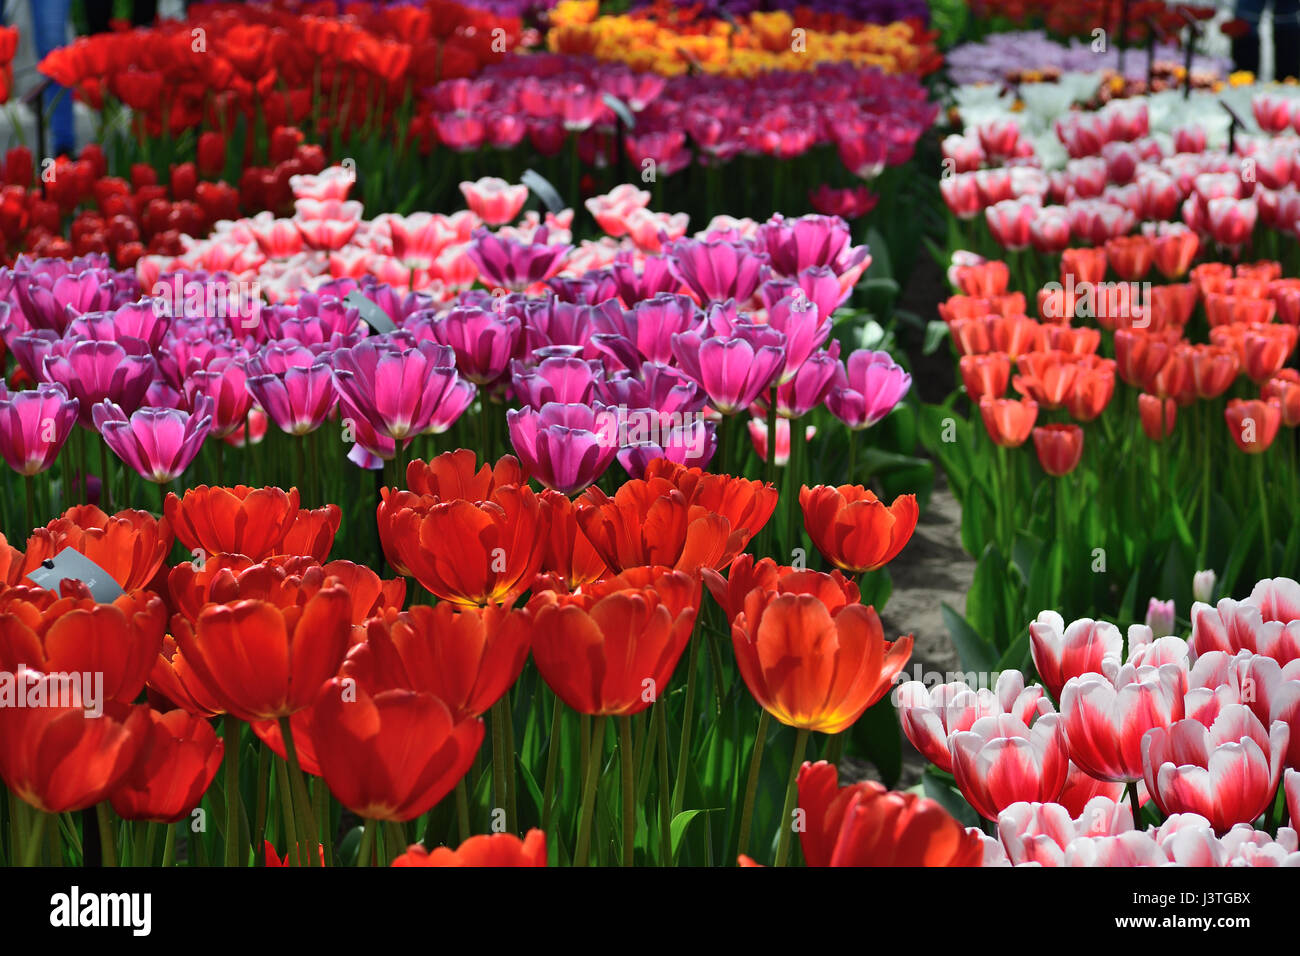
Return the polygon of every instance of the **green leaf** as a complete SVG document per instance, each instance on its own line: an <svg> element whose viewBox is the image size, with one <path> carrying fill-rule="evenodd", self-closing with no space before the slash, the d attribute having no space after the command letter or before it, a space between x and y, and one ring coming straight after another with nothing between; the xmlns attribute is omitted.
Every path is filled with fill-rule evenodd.
<svg viewBox="0 0 1300 956"><path fill-rule="evenodd" d="M947 324L941 320L932 320L926 324L925 335L922 351L924 355L931 355L938 349L949 332Z"/></svg>
<svg viewBox="0 0 1300 956"><path fill-rule="evenodd" d="M955 785L942 777L928 767L922 774L922 785L925 795L939 803L960 823L966 826L978 826L980 822L979 816L960 794Z"/></svg>
<svg viewBox="0 0 1300 956"><path fill-rule="evenodd" d="M999 656L993 647L973 629L966 619L945 602L941 602L942 616L965 671L989 672L993 669Z"/></svg>
<svg viewBox="0 0 1300 956"><path fill-rule="evenodd" d="M890 694L886 694L882 699L868 709L849 729L852 752L872 762L879 772L882 780L891 789L902 775L902 752L900 724Z"/></svg>
<svg viewBox="0 0 1300 956"><path fill-rule="evenodd" d="M682 839L690 823L698 816L704 813L713 812L712 810L696 809L694 810L683 810L674 817L670 825L670 832L672 851L675 860Z"/></svg>

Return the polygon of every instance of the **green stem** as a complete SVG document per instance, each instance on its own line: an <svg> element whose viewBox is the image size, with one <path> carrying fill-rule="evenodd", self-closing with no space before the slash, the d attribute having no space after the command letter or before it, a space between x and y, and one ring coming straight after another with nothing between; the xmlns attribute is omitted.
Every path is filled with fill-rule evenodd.
<svg viewBox="0 0 1300 956"><path fill-rule="evenodd" d="M674 785L672 803L672 815L674 819L681 811L684 800L685 779L690 760L690 747L694 713L694 704L696 676L699 652L700 636L696 635L691 641L682 723L682 729L678 754L677 774Z"/></svg>
<svg viewBox="0 0 1300 956"><path fill-rule="evenodd" d="M752 753L742 808L738 849L739 855L747 852L752 824L752 818L765 743L770 723L770 715L767 710L761 709Z"/></svg>
<svg viewBox="0 0 1300 956"><path fill-rule="evenodd" d="M471 832L470 827L467 787L464 776L458 782L455 793L458 824L461 843L469 838Z"/></svg>
<svg viewBox="0 0 1300 956"><path fill-rule="evenodd" d="M36 865L39 859L44 833L49 815L39 809L34 811L34 820L25 836L26 840L21 864L25 867L31 867ZM109 863L105 860L105 865L116 865Z"/></svg>
<svg viewBox="0 0 1300 956"><path fill-rule="evenodd" d="M653 708L657 729L660 820L660 866L672 865L671 824L671 802L669 788L669 743L665 711L666 705L658 701Z"/></svg>
<svg viewBox="0 0 1300 956"><path fill-rule="evenodd" d="M779 867L786 865L791 848L792 819L797 797L797 778L803 762L810 731L802 728L798 730L786 792L785 802L779 823L780 831L775 865Z"/></svg>
<svg viewBox="0 0 1300 956"><path fill-rule="evenodd" d="M294 742L289 718L285 715L279 719L282 738L284 742L289 765L290 781L294 793L295 813L303 819L307 845L302 849L308 859L303 865L307 867L315 867L320 865L316 835L318 831L313 810L299 763Z"/></svg>
<svg viewBox="0 0 1300 956"><path fill-rule="evenodd" d="M275 764L277 789L279 793L286 840L285 857L286 864L291 860L293 866L302 866L297 836L297 827L286 761L276 759Z"/></svg>
<svg viewBox="0 0 1300 956"><path fill-rule="evenodd" d="M177 825L172 824L166 826L166 835L162 865L163 869L174 865L176 838L177 840Z"/></svg>
<svg viewBox="0 0 1300 956"><path fill-rule="evenodd" d="M107 802L102 802L96 805L96 810L101 838L102 854L102 866L107 867L118 867L116 843L116 829L111 810Z"/></svg>
<svg viewBox="0 0 1300 956"><path fill-rule="evenodd" d="M600 714L594 720L589 749L586 755L586 770L578 837L573 862L575 866L589 866L591 828L594 817L596 794L596 787L603 755L606 716Z"/></svg>
<svg viewBox="0 0 1300 956"><path fill-rule="evenodd" d="M622 866L627 867L633 866L636 823L635 758L632 742L632 717L626 715L619 718L619 756L622 775L622 817L623 845Z"/></svg>
<svg viewBox="0 0 1300 956"><path fill-rule="evenodd" d="M559 698L552 695L554 701L548 750L546 773L544 781L542 815L544 832L549 832L559 752L561 748L560 736L562 729L563 705Z"/></svg>
<svg viewBox="0 0 1300 956"><path fill-rule="evenodd" d="M362 820L362 830L356 866L361 867L367 867L371 865L371 859L373 848L375 832L379 826L378 821L368 820Z"/></svg>
<svg viewBox="0 0 1300 956"><path fill-rule="evenodd" d="M507 803L505 737L504 723L507 718L503 714L503 708L508 706L504 697L492 707L491 716L492 748L492 768L494 812L498 809L505 813Z"/></svg>
<svg viewBox="0 0 1300 956"><path fill-rule="evenodd" d="M224 866L229 867L241 866L239 816L241 802L239 766L240 730L238 719L227 713L223 718L224 764L224 783L226 812L225 835L226 840Z"/></svg>
<svg viewBox="0 0 1300 956"><path fill-rule="evenodd" d="M1258 506L1260 510L1264 549L1263 573L1261 577L1272 576L1273 562L1272 533L1269 503L1265 488L1263 454L1255 456L1256 460L1254 467L1258 500Z"/></svg>

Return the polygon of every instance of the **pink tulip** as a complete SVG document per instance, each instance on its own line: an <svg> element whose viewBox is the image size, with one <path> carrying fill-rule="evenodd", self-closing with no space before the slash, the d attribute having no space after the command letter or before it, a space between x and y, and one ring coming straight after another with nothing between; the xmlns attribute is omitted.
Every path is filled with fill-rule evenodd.
<svg viewBox="0 0 1300 956"><path fill-rule="evenodd" d="M746 303L770 274L767 256L754 250L748 243L719 240L707 242L683 239L672 244L667 250L671 268L680 281L690 288L701 303L722 302L732 298L738 303Z"/></svg>
<svg viewBox="0 0 1300 956"><path fill-rule="evenodd" d="M1059 699L1063 688L1069 679L1089 673L1103 674L1103 660L1112 657L1117 664L1122 654L1123 638L1116 625L1086 618L1074 621L1067 628L1061 615L1052 609L1040 613L1035 621L1030 624L1031 654L1036 671L1052 695Z"/></svg>
<svg viewBox="0 0 1300 956"><path fill-rule="evenodd" d="M587 487L602 475L613 461L619 447L618 423L615 411L595 402L591 405L548 403L538 410L530 408L508 410L507 419L512 445L527 474L535 478L545 487L571 496Z"/></svg>
<svg viewBox="0 0 1300 956"><path fill-rule="evenodd" d="M246 357L217 358L206 368L193 373L184 381L184 395L187 403L192 410L198 397L201 393L212 400L212 413L213 419L211 433L213 437L225 438L245 423L253 398L246 385Z"/></svg>
<svg viewBox="0 0 1300 956"><path fill-rule="evenodd" d="M259 405L283 432L295 435L304 435L320 427L338 403L331 366L306 348L293 343L278 343L267 347L249 359L246 386Z"/></svg>
<svg viewBox="0 0 1300 956"><path fill-rule="evenodd" d="M910 681L900 684L893 694L893 701L899 712L902 729L914 747L941 770L952 772L952 755L949 749L949 738L953 733L970 730L979 718L1009 714L1027 725L1037 716L1053 712L1040 684L1025 688L1023 673L1009 669L999 674L994 690L984 688L974 689L964 682L955 682L929 687L919 681Z"/></svg>
<svg viewBox="0 0 1300 956"><path fill-rule="evenodd" d="M1183 718L1187 676L1186 669L1174 663L1158 667L1125 665L1114 680L1092 673L1069 679L1060 695L1062 726L1068 744L1071 760L1086 772L1102 780L1131 782L1143 778L1142 740L1151 728L1165 728Z"/></svg>
<svg viewBox="0 0 1300 956"><path fill-rule="evenodd" d="M1209 727L1194 719L1179 720L1167 728L1157 726L1141 741L1146 785L1158 807L1166 814L1192 812L1206 817L1218 833L1224 833L1236 823L1251 823L1267 808L1277 790L1290 734L1285 723L1276 720L1268 729L1245 705L1224 706Z"/></svg>
<svg viewBox="0 0 1300 956"><path fill-rule="evenodd" d="M1194 604L1191 613L1192 625L1191 646L1198 655L1213 650L1221 650L1233 654L1242 649L1271 657L1283 665L1300 658L1300 584L1290 578L1279 578L1258 582L1249 598L1239 602L1225 597L1214 606L1198 603Z"/></svg>
<svg viewBox="0 0 1300 956"><path fill-rule="evenodd" d="M9 393L0 382L0 455L10 467L22 475L31 476L47 470L54 462L77 421L79 404L77 398L70 398L63 386L53 383L41 383L31 390Z"/></svg>
<svg viewBox="0 0 1300 956"><path fill-rule="evenodd" d="M652 196L648 191L640 190L631 184L621 184L606 194L593 197L585 201L586 207L602 230L608 235L614 238L620 238L628 233L627 219L636 210L646 208Z"/></svg>
<svg viewBox="0 0 1300 956"><path fill-rule="evenodd" d="M1002 810L1016 802L1054 802L1063 789L1068 775L1069 760L1058 714L1041 715L1031 727L1012 714L978 718L969 730L952 734L949 743L956 782L965 799L986 819L995 820Z"/></svg>
<svg viewBox="0 0 1300 956"><path fill-rule="evenodd" d="M1134 830L1112 836L1088 837L1078 837L1071 841L1066 849L1062 865L1066 867L1154 867L1167 865L1168 859L1149 832Z"/></svg>
<svg viewBox="0 0 1300 956"><path fill-rule="evenodd" d="M826 406L833 415L854 431L871 427L891 412L906 395L911 386L911 375L895 362L887 351L855 350L847 357L842 375L838 376L827 395Z"/></svg>
<svg viewBox="0 0 1300 956"><path fill-rule="evenodd" d="M1077 816L1073 817L1065 807L1055 803L1018 802L1004 809L997 819L998 835L1012 864L1038 863L1043 866L1058 867L1065 865L1066 851L1073 841L1080 838L1111 837L1132 831L1135 827L1131 811L1127 804L1098 796L1090 801Z"/></svg>
<svg viewBox="0 0 1300 956"><path fill-rule="evenodd" d="M521 323L517 317L474 306L456 307L432 319L429 330L434 340L454 351L457 370L468 380L477 385L484 385L494 381L503 374L521 336Z"/></svg>
<svg viewBox="0 0 1300 956"><path fill-rule="evenodd" d="M1245 704L1266 727L1278 720L1286 723L1290 732L1290 740L1284 763L1288 766L1300 766L1300 660L1293 661L1283 667L1271 658L1243 650L1233 656L1221 651L1210 651L1198 658L1189 675L1189 689L1186 699L1186 715L1209 725L1225 705Z"/></svg>
<svg viewBox="0 0 1300 956"><path fill-rule="evenodd" d="M470 209L486 223L493 226L505 225L515 219L528 199L529 190L526 185L510 185L505 180L495 177L485 177L473 182L463 181L458 185Z"/></svg>
<svg viewBox="0 0 1300 956"><path fill-rule="evenodd" d="M107 400L94 408L93 416L94 424L111 450L145 479L160 484L165 484L180 476L197 455L208 434L211 422L211 400L205 395L198 395L193 413L173 408L143 407L129 416L118 406Z"/></svg>
<svg viewBox="0 0 1300 956"><path fill-rule="evenodd" d="M140 406L156 373L156 364L143 342L128 340L125 346L119 342L61 340L53 344L43 361L44 377L63 386L69 395L79 400L79 421L88 428L93 424L93 410L99 402L109 401L131 413Z"/></svg>
<svg viewBox="0 0 1300 956"><path fill-rule="evenodd" d="M462 412L463 390L457 389L458 378L452 348L425 341L407 349L398 341L368 339L353 348L336 350L331 356L334 366L334 382L347 418L365 420L378 436L396 441L405 441L430 429L445 402L454 402Z"/></svg>

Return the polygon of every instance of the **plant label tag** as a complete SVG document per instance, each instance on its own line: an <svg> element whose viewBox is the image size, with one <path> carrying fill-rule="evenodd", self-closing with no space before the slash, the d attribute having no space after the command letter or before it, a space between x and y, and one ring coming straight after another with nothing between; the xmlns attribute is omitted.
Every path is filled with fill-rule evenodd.
<svg viewBox="0 0 1300 956"><path fill-rule="evenodd" d="M28 579L39 586L57 593L63 580L71 579L79 581L86 585L95 601L99 603L110 603L125 593L111 575L83 554L68 546L52 559L47 559L27 575Z"/></svg>
<svg viewBox="0 0 1300 956"><path fill-rule="evenodd" d="M387 313L364 295L357 290L352 290L343 300L345 305L357 309L362 320L376 333L383 334L396 331L397 327Z"/></svg>

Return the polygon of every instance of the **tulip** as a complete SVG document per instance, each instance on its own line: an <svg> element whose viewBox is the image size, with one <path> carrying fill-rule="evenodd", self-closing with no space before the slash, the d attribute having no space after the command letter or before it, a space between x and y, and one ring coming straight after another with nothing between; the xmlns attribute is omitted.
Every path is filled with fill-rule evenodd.
<svg viewBox="0 0 1300 956"><path fill-rule="evenodd" d="M79 399L69 397L63 386L53 383L39 384L32 390L9 393L0 382L0 455L8 465L20 474L29 477L47 470L53 464L78 418Z"/></svg>
<svg viewBox="0 0 1300 956"><path fill-rule="evenodd" d="M611 464L619 448L618 424L611 410L598 403L592 405L547 403L540 410L514 409L507 412L507 420L512 444L527 472L547 488L571 495L581 491L597 480Z"/></svg>
<svg viewBox="0 0 1300 956"><path fill-rule="evenodd" d="M1199 604L1209 604L1213 599L1217 577L1216 572L1211 569L1196 571L1193 577L1192 591L1194 601Z"/></svg>
<svg viewBox="0 0 1300 956"><path fill-rule="evenodd" d="M1265 401L1275 400L1281 408L1282 424L1289 428L1300 426L1300 373L1293 369L1283 369L1263 384L1261 391L1261 399Z"/></svg>
<svg viewBox="0 0 1300 956"><path fill-rule="evenodd" d="M602 716L628 716L645 710L666 691L667 685L690 638L700 601L700 580L682 571L645 567L605 579L570 595L543 590L528 605L533 614L533 657L544 680L568 706L581 713Z"/></svg>
<svg viewBox="0 0 1300 956"><path fill-rule="evenodd" d="M910 539L920 514L914 495L901 495L888 507L868 489L853 484L838 487L820 485L815 487L802 486L800 493L800 505L803 511L805 529L822 555L837 568L855 574L876 570L893 560Z"/></svg>
<svg viewBox="0 0 1300 956"><path fill-rule="evenodd" d="M118 406L107 400L94 408L94 424L115 454L148 481L163 485L177 478L195 458L208 434L211 422L211 401L205 396L199 396L192 414L173 408L144 407L129 416Z"/></svg>
<svg viewBox="0 0 1300 956"><path fill-rule="evenodd" d="M774 329L751 342L743 337L713 337L702 339L697 332L673 335L673 350L682 368L705 392L716 409L724 415L734 415L745 409L778 380L785 363L785 337Z"/></svg>
<svg viewBox="0 0 1300 956"><path fill-rule="evenodd" d="M1281 425L1281 407L1277 400L1253 400L1231 399L1225 409L1225 416L1231 437L1241 451L1247 454L1262 454L1271 446Z"/></svg>
<svg viewBox="0 0 1300 956"><path fill-rule="evenodd" d="M904 732L912 744L920 753L945 772L952 772L952 758L948 742L952 733L969 730L981 717L1011 714L1027 724L1036 716L1051 712L1051 704L1044 695L1044 687L1035 684L1025 688L1023 675L1019 671L1009 670L1000 673L994 691L984 687L976 689L961 681L929 687L917 680L900 684L893 694Z"/></svg>
<svg viewBox="0 0 1300 956"><path fill-rule="evenodd" d="M719 569L727 567L769 520L777 504L776 488L762 482L705 473L660 458L646 467L645 477L624 483L612 499L597 487L589 488L577 502L578 527L613 572L641 566L653 565L691 571L704 567Z"/></svg>
<svg viewBox="0 0 1300 956"><path fill-rule="evenodd" d="M1019 400L985 397L980 399L979 407L982 419L991 439L1000 447L1018 447L1026 441L1033 430L1038 411L1038 404L1032 399Z"/></svg>
<svg viewBox="0 0 1300 956"><path fill-rule="evenodd" d="M803 764L798 775L799 806L806 813L806 825L799 834L807 866L980 866L984 851L978 835L961 826L935 801L913 794L888 791L882 785L870 781L838 788L838 769L824 761Z"/></svg>
<svg viewBox="0 0 1300 956"><path fill-rule="evenodd" d="M1173 600L1160 601L1155 598L1150 598L1145 620L1146 625L1157 639L1173 634L1175 619L1175 608Z"/></svg>
<svg viewBox="0 0 1300 956"><path fill-rule="evenodd" d="M815 594L767 594L755 590L745 600L744 609L732 624L732 637L742 678L760 705L780 722L802 730L836 734L851 726L867 708L882 698L912 652L911 635L892 643L885 640L875 609L848 603L832 611Z"/></svg>
<svg viewBox="0 0 1300 956"><path fill-rule="evenodd" d="M351 648L340 672L374 693L397 688L432 694L447 706L454 722L485 714L517 680L530 650L531 615L524 611L508 611L497 607L465 608L446 602L435 606L415 605L403 613L391 608L367 621L365 640Z"/></svg>
<svg viewBox="0 0 1300 956"><path fill-rule="evenodd" d="M193 409L199 396L206 396L211 402L213 418L212 437L225 439L246 423L254 396L246 387L246 372L242 362L234 358L218 358L206 369L197 371L188 376L183 384L186 403Z"/></svg>
<svg viewBox="0 0 1300 956"><path fill-rule="evenodd" d="M173 536L166 518L159 519L144 511L123 510L110 517L93 504L72 507L43 528L35 529L28 540L22 576L68 547L83 554L108 573L124 591L134 591L149 585L173 546Z"/></svg>
<svg viewBox="0 0 1300 956"><path fill-rule="evenodd" d="M1005 353L994 352L980 355L963 355L959 361L959 368L962 380L971 401L978 403L984 398L999 399L1005 394L1010 377L1010 358Z"/></svg>
<svg viewBox="0 0 1300 956"><path fill-rule="evenodd" d="M339 349L333 353L334 379L346 415L364 419L381 438L405 441L437 424L446 405L454 405L458 416L466 404L457 387L458 381L452 349L425 341L409 349L390 344L375 345L368 340L350 349Z"/></svg>
<svg viewBox="0 0 1300 956"><path fill-rule="evenodd" d="M1288 748L1289 732L1286 723L1276 720L1268 729L1246 706L1235 704L1225 706L1208 727L1195 719L1179 720L1167 728L1158 727L1141 741L1146 787L1162 813L1197 813L1209 820L1216 833L1223 834L1235 824L1255 821L1271 804L1281 778L1283 756Z"/></svg>
<svg viewBox="0 0 1300 956"><path fill-rule="evenodd" d="M299 509L289 530L276 550L281 554L310 557L319 562L326 561L341 523L342 513L338 505L328 504L318 509Z"/></svg>
<svg viewBox="0 0 1300 956"><path fill-rule="evenodd" d="M546 403L572 404L589 403L596 388L603 376L603 368L599 362L570 356L552 356L544 359L534 367L529 368L516 363L512 364L512 384L515 395L524 404L539 411Z"/></svg>
<svg viewBox="0 0 1300 956"><path fill-rule="evenodd" d="M525 485L508 485L494 489L489 497L479 501L461 499L442 501L428 497L397 505L387 524L381 523L380 533L386 553L392 553L421 585L443 600L465 605L510 604L530 587L542 563L545 547L541 499Z"/></svg>
<svg viewBox="0 0 1300 956"><path fill-rule="evenodd" d="M540 226L533 235L530 243L495 235L484 229L476 230L466 252L486 284L500 286L513 291L520 291L549 278L560 270L571 247L566 244L549 242L549 226Z"/></svg>
<svg viewBox="0 0 1300 956"><path fill-rule="evenodd" d="M319 428L337 403L332 367L307 349L296 345L273 345L249 360L246 387L260 406L282 431L299 436Z"/></svg>
<svg viewBox="0 0 1300 956"><path fill-rule="evenodd" d="M322 686L311 712L311 732L325 784L343 805L367 820L405 822L425 813L446 795L467 772L483 739L485 725L475 717L456 722L445 704L430 694L398 689L373 693L334 677ZM368 856L368 843L362 857Z"/></svg>
<svg viewBox="0 0 1300 956"><path fill-rule="evenodd" d="M406 852L396 858L391 865L397 867L545 867L547 863L546 839L543 831L533 828L526 833L523 839L509 833L482 834L468 838L454 850L444 845L429 851L421 844L411 844Z"/></svg>
<svg viewBox="0 0 1300 956"><path fill-rule="evenodd" d="M497 379L504 372L521 333L521 326L518 318L475 307L459 307L433 319L429 327L435 341L454 350L456 367L465 378L477 385L484 385Z"/></svg>
<svg viewBox="0 0 1300 956"><path fill-rule="evenodd" d="M103 698L93 703L101 706L108 699L130 704L140 693L163 643L167 612L161 599L150 591L138 591L120 596L111 603L97 603L88 595L57 598L45 605L10 599L0 604L0 663L7 673L15 673L24 665L44 673L73 674L96 674L97 692L102 690ZM53 592L41 592L54 598Z"/></svg>
<svg viewBox="0 0 1300 956"><path fill-rule="evenodd" d="M852 430L868 428L887 416L907 393L911 384L911 375L896 364L888 353L882 351L856 350L847 357L843 375L837 378L826 398L827 409Z"/></svg>
<svg viewBox="0 0 1300 956"><path fill-rule="evenodd" d="M488 500L499 487L524 484L527 480L517 459L510 455L502 456L494 465L485 463L475 471L476 457L471 449L458 449L438 455L427 463L416 459L408 464L406 474L407 485L416 495L430 495L445 501L460 499L476 502Z"/></svg>
<svg viewBox="0 0 1300 956"><path fill-rule="evenodd" d="M240 485L230 488L201 486L186 490L181 498L169 493L164 502L164 514L184 547L192 553L202 555L243 554L256 563L277 552L295 523L299 513L299 495L296 488L287 492L275 487L255 489Z"/></svg>
<svg viewBox="0 0 1300 956"><path fill-rule="evenodd" d="M46 813L61 813L88 808L106 799L132 772L147 736L148 707L117 705L94 717L74 694L68 697L69 688L60 675L45 675L22 668L15 676L27 696L28 706L0 708L0 776L14 797ZM40 843L29 834L28 862L34 865ZM34 699L47 701L47 706L29 706Z"/></svg>
<svg viewBox="0 0 1300 956"><path fill-rule="evenodd" d="M1144 392L1138 397L1138 406L1141 425L1148 438L1159 443L1172 434L1176 419L1177 405L1173 398L1162 399Z"/></svg>
<svg viewBox="0 0 1300 956"><path fill-rule="evenodd" d="M1194 604L1191 611L1192 629L1190 644L1197 656L1217 649L1235 655L1240 649L1271 657L1283 665L1300 658L1300 585L1288 578L1259 581L1249 597L1242 602L1223 597L1215 606L1199 603Z"/></svg>
<svg viewBox="0 0 1300 956"><path fill-rule="evenodd" d="M1067 853L1076 840L1119 836L1133 831L1134 823L1130 807L1104 797L1096 797L1089 801L1076 817L1060 804L1022 802L1016 803L1003 810L997 819L999 837L1013 866L1035 863L1044 866L1060 867L1065 865Z"/></svg>
<svg viewBox="0 0 1300 956"><path fill-rule="evenodd" d="M683 239L668 247L669 265L673 272L692 292L701 303L720 302L732 299L741 304L749 300L770 274L768 256L754 251L748 244L721 240L707 242Z"/></svg>
<svg viewBox="0 0 1300 956"><path fill-rule="evenodd" d="M484 177L475 182L462 181L458 186L471 210L488 225L499 226L514 220L527 200L529 193L527 185L510 186L505 180L494 177Z"/></svg>
<svg viewBox="0 0 1300 956"><path fill-rule="evenodd" d="M1083 430L1076 425L1051 424L1033 428L1033 437L1040 464L1049 475L1059 477L1069 473L1077 466L1082 456L1083 440Z"/></svg>
<svg viewBox="0 0 1300 956"><path fill-rule="evenodd" d="M327 584L310 596L300 595L301 603L285 608L265 600L247 599L229 605L215 604L202 609L193 625L179 616L172 621L175 640L200 687L228 712L246 721L278 719L310 706L322 684L336 673L346 650L350 631L347 590L335 584Z"/></svg>
<svg viewBox="0 0 1300 956"><path fill-rule="evenodd" d="M1186 669L1176 664L1164 664L1159 666L1123 667L1114 681L1095 673L1071 678L1061 691L1061 718L1071 760L1087 773L1102 780L1131 782L1141 779L1143 774L1142 739L1151 728L1166 728L1183 717L1183 698L1187 685Z"/></svg>
<svg viewBox="0 0 1300 956"><path fill-rule="evenodd" d="M47 380L61 385L69 396L77 400L79 421L83 426L99 428L93 418L94 409L102 402L110 402L132 413L139 409L156 371L155 361L151 355L135 353L117 342L64 340L56 343L44 358L43 369ZM144 344L137 342L133 348L145 349Z"/></svg>
<svg viewBox="0 0 1300 956"><path fill-rule="evenodd" d="M1089 673L1105 673L1104 662L1112 658L1117 667L1122 657L1123 637L1114 624L1088 619L1075 620L1066 628L1063 617L1054 610L1041 611L1035 621L1030 624L1030 647L1035 669L1053 696L1059 699L1062 689L1068 680Z"/></svg>
<svg viewBox="0 0 1300 956"><path fill-rule="evenodd" d="M1068 753L1058 714L1037 717L1031 728L1014 715L987 716L976 720L970 730L952 734L949 739L955 782L965 798L986 819L997 820L1000 812L1015 803L1024 801L1046 803L1055 801L1065 786L1069 765Z"/></svg>
<svg viewBox="0 0 1300 956"><path fill-rule="evenodd" d="M220 767L224 750L224 743L204 718L176 710L164 714L148 709L148 727L142 733L141 758L109 797L115 812L124 819L173 824L188 816L199 803Z"/></svg>
<svg viewBox="0 0 1300 956"><path fill-rule="evenodd" d="M765 593L816 594L832 613L847 604L859 603L859 590L855 583L837 570L828 574L789 567L780 567L772 558L763 558L755 562L752 555L743 554L728 568L728 577L724 580L719 572L709 568L702 568L700 573L711 594L723 609L729 621L734 621L744 608L745 599L757 588Z"/></svg>

